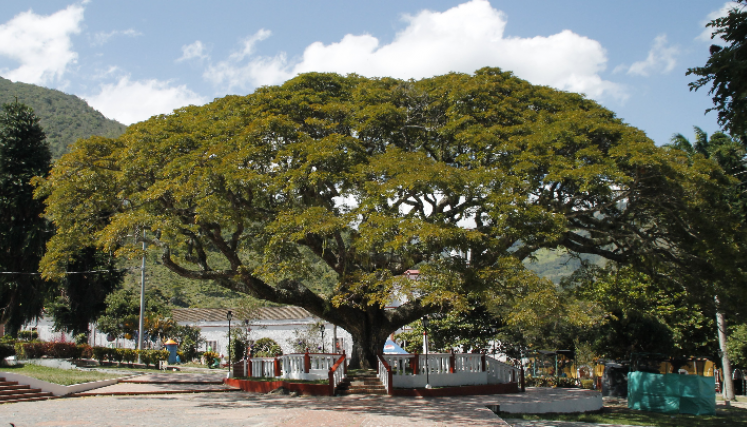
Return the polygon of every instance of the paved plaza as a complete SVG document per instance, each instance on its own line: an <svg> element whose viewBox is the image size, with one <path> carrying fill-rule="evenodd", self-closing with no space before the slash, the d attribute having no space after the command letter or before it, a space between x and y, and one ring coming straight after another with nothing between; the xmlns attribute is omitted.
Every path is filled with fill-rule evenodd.
<svg viewBox="0 0 747 427"><path fill-rule="evenodd" d="M487 407L507 407L521 403L574 401L594 393L589 391L554 389L528 389L526 393L498 395L431 398L412 398L360 395L337 397L290 396L279 394L253 394L232 389L220 384L222 377L216 373L205 374L151 374L130 378L125 382L89 391L86 395L35 402L15 403L0 405L0 427L9 426L11 422L16 427L94 426L99 427L159 426L200 427L225 426L309 426L506 426L539 427L551 426L574 427L586 425L558 422L514 421L508 424Z"/></svg>

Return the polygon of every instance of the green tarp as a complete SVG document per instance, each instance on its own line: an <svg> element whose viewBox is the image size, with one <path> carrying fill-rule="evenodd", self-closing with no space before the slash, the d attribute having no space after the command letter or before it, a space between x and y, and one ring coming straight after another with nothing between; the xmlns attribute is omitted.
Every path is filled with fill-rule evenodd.
<svg viewBox="0 0 747 427"><path fill-rule="evenodd" d="M633 372L628 375L628 407L634 409L672 414L715 415L715 378L695 375L659 374L640 372Z"/></svg>

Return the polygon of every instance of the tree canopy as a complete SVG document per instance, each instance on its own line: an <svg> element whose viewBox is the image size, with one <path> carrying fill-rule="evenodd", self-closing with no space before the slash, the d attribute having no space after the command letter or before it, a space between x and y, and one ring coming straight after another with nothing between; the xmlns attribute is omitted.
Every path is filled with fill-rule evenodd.
<svg viewBox="0 0 747 427"><path fill-rule="evenodd" d="M372 366L388 334L428 313L468 309L470 298L484 295L499 304L541 281L520 263L541 248L560 248L642 266L657 262L676 266L682 274L726 274L715 260L732 257L733 243L720 241L725 234L736 240L741 232L718 193L732 182L713 162L698 158L690 162L681 151L657 148L641 131L625 124L611 112L580 95L532 85L496 68L484 68L471 75L454 73L415 81L315 73L301 75L280 86L264 87L247 96L228 96L201 107L189 106L132 126L118 139L95 137L80 141L56 163L50 178L37 190L48 197L46 214L58 227L40 267L47 278L61 275L77 248L93 245L121 256L140 257L139 241L146 240L151 251L159 251L164 266L182 277L214 281L227 288L275 303L296 305L351 332L354 338L353 365ZM315 288L307 277L312 273L307 254L324 263L335 277L334 287ZM410 268L420 269L419 280L408 280L401 275ZM396 308L385 309L394 299L404 303Z"/></svg>
<svg viewBox="0 0 747 427"><path fill-rule="evenodd" d="M727 46L722 46L715 44L710 47L710 57L704 66L687 69L687 75L693 74L700 77L694 82L690 83L691 90L697 90L704 86L711 85L709 92L713 97L714 107L708 111L714 110L718 112L719 123L731 132L733 136L743 138L747 135L747 15L747 2L743 0L735 0L735 5L726 16L712 20L707 26L713 28L712 39L720 38ZM747 143L745 139L741 143Z"/></svg>
<svg viewBox="0 0 747 427"><path fill-rule="evenodd" d="M16 101L10 104L4 104L0 113L0 253L0 272L0 322L11 332L17 331L24 322L38 316L42 310L48 287L37 273L38 264L44 250L44 246L50 234L47 221L41 217L44 207L42 202L34 199L34 188L31 183L32 178L46 175L50 168L51 154L38 118L29 107Z"/></svg>

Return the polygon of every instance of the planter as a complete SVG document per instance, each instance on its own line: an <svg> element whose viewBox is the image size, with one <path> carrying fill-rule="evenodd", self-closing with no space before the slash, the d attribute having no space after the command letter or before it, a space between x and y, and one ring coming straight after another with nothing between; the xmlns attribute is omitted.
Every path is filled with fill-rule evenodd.
<svg viewBox="0 0 747 427"><path fill-rule="evenodd" d="M316 384L296 383L282 380L274 381L254 381L231 378L224 380L224 383L230 386L238 388L244 391L258 393L268 393L281 387L286 389L291 392L296 392L303 395L324 396L331 396L330 391L330 386L327 384Z"/></svg>

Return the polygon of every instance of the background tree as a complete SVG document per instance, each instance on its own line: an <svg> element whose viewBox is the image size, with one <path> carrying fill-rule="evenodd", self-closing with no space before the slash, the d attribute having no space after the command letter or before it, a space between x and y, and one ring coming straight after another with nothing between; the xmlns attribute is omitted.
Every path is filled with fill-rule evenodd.
<svg viewBox="0 0 747 427"><path fill-rule="evenodd" d="M685 151L691 160L702 157L712 160L733 178L731 185L725 188L719 196L729 205L734 216L741 219L743 223L747 221L747 199L744 189L747 170L745 159L747 152L744 146L722 132L716 132L709 139L706 133L699 128L695 126L696 141L692 143L680 134L674 135L668 147ZM738 318L741 311L741 304L734 301L743 301L743 291L730 293L727 286L722 286L711 295L706 294L708 301L702 301L695 306L707 308L712 307L716 317L716 325L721 357L721 367L726 372L731 372L731 364L729 352L729 343L726 313L731 313L733 318ZM734 399L734 389L731 376L727 375L724 379L724 398L729 399ZM735 283L744 283L745 278L740 274L725 276L720 280L729 280ZM705 275L702 280L718 280L720 279ZM741 265L740 260L734 260L734 265L738 270ZM734 242L739 245L743 247L743 242Z"/></svg>
<svg viewBox="0 0 747 427"><path fill-rule="evenodd" d="M737 6L731 9L726 16L711 21L705 26L713 28L711 39L719 38L726 43L726 47L714 44L710 48L710 57L704 66L687 69L687 75L693 74L701 77L694 82L690 83L691 90L697 90L710 84L709 94L713 95L713 102L715 106L707 111L717 110L719 123L743 143L747 144L746 134L747 130L747 12L745 0L735 0Z"/></svg>
<svg viewBox="0 0 747 427"><path fill-rule="evenodd" d="M416 81L314 73L302 75L279 86L261 88L246 97L229 96L202 107L189 107L134 125L118 139L94 137L81 141L56 163L51 178L39 188L40 195L49 194L47 216L58 226L41 268L47 278L60 275L71 253L90 245L128 257L140 257L142 251L129 235L148 242L151 251L159 251L164 267L185 278L211 281L259 299L303 307L316 316L347 329L354 337L351 367L373 367L388 335L426 314L468 309L470 299L479 296L501 303L534 283L536 277L521 264L540 248L562 248L646 267L649 263L666 263L684 274L726 275L729 270L713 260L733 258L729 241L742 235L724 201L715 196L729 181L711 161L688 162L679 151L658 149L642 132L627 125L594 102L577 95L530 84L498 69L484 68L472 75L452 74ZM316 287L303 254L311 254L334 274L330 287ZM401 275L414 266L420 269L420 280L408 280ZM405 302L395 309L384 309L394 298Z"/></svg>
<svg viewBox="0 0 747 427"><path fill-rule="evenodd" d="M55 288L56 295L47 308L53 318L55 329L66 330L75 334L89 334L89 324L103 314L106 309L106 297L116 290L121 283L125 272L115 267L113 258L98 251L94 248L89 247L83 249L67 267L67 272L75 272L60 279Z"/></svg>
<svg viewBox="0 0 747 427"><path fill-rule="evenodd" d="M40 217L44 210L44 202L34 199L34 188L30 183L34 177L47 175L50 169L51 154L38 118L30 108L17 102L4 104L0 115L0 271L9 273L0 274L0 323L5 325L7 331L14 334L23 323L40 316L49 287L36 272L47 240L52 235L47 219Z"/></svg>
<svg viewBox="0 0 747 427"><path fill-rule="evenodd" d="M97 319L97 330L112 336L128 339L136 339L139 328L140 299L138 293L131 289L123 288L108 295L105 300L106 308L103 314ZM153 341L160 337L170 337L175 323L169 319L170 313L166 306L166 300L158 290L147 290L145 299L146 303L145 309L144 330Z"/></svg>

